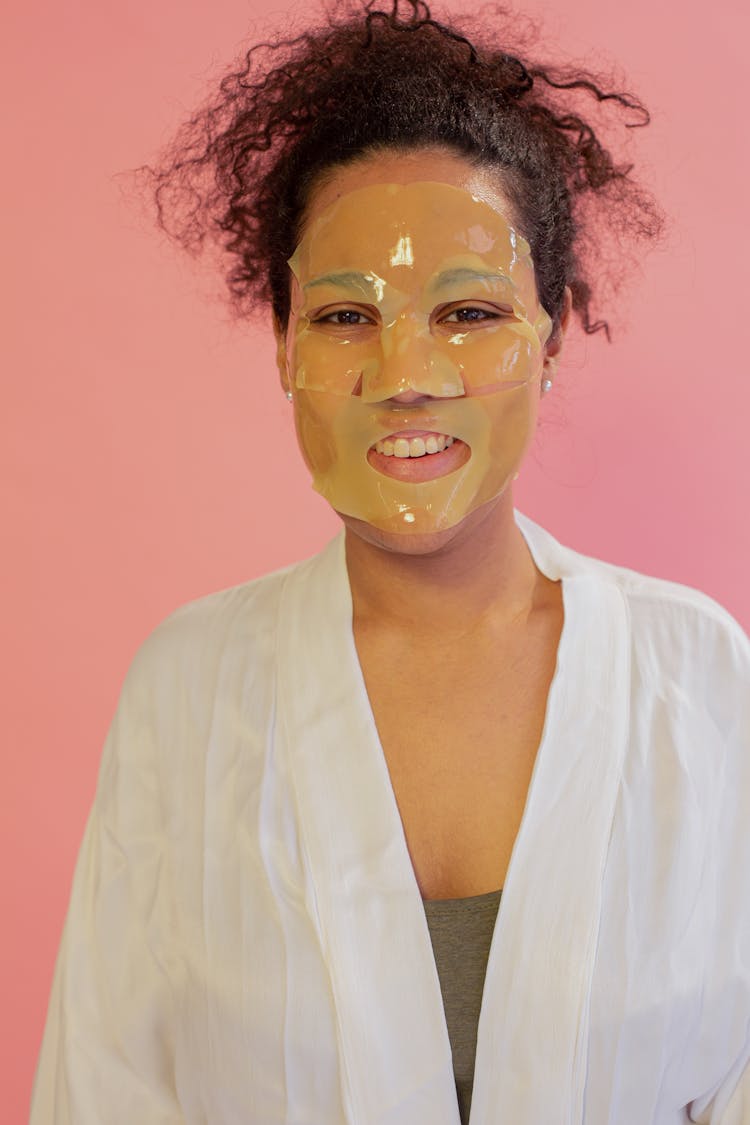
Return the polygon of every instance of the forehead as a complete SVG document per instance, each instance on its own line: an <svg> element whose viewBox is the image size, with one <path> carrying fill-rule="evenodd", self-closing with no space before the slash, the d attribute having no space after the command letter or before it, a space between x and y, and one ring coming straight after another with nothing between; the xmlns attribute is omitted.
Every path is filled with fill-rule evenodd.
<svg viewBox="0 0 750 1125"><path fill-rule="evenodd" d="M430 181L419 181L406 184L386 183L373 184L344 193L316 215L308 225L289 265L302 285L334 273L370 271L395 284L405 279L407 269L413 271L411 276L426 280L437 268L478 269L490 267L522 285L534 271L529 246L501 211L464 189L449 184Z"/></svg>

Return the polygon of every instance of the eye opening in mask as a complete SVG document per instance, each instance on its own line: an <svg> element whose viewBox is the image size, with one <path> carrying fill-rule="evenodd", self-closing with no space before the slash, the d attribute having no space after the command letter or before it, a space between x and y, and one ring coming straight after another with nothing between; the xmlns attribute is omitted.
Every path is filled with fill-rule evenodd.
<svg viewBox="0 0 750 1125"><path fill-rule="evenodd" d="M433 314L432 319L434 323L439 324L449 323L449 317L461 313L480 313L485 315L474 317L469 317L451 322L451 327L456 326L463 328L470 328L474 326L482 327L497 321L502 321L514 315L514 310L509 306L488 305L475 299L462 302L453 302L437 309Z"/></svg>
<svg viewBox="0 0 750 1125"><path fill-rule="evenodd" d="M351 329L377 325L380 320L380 315L377 310L370 306L362 307L356 307L347 302L338 307L325 306L320 310L315 310L305 314L310 326L324 326L329 328ZM339 315L347 315L364 317L364 322L356 323L352 321L345 321L337 322L331 318Z"/></svg>
<svg viewBox="0 0 750 1125"><path fill-rule="evenodd" d="M466 329L474 327L484 327L497 321L502 321L514 316L513 307L490 305L470 299L462 302L455 302L437 307L430 316L430 325L440 325L448 323ZM339 308L326 308L306 314L310 326L323 326L335 329L359 329L377 325L380 320L380 313L369 306L365 309L347 304ZM352 319L338 321L334 319L337 315L363 318L358 322ZM475 314L466 316L450 322L449 318L462 313Z"/></svg>

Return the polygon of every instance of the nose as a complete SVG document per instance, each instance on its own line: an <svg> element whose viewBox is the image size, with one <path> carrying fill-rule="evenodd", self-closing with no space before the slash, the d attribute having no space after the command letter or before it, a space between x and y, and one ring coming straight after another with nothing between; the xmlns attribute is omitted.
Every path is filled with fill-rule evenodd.
<svg viewBox="0 0 750 1125"><path fill-rule="evenodd" d="M375 402L389 400L408 404L425 397L457 397L464 394L464 386L459 367L443 354L430 334L429 327L420 323L416 316L403 314L382 330L380 359L364 375L362 389L363 401Z"/></svg>

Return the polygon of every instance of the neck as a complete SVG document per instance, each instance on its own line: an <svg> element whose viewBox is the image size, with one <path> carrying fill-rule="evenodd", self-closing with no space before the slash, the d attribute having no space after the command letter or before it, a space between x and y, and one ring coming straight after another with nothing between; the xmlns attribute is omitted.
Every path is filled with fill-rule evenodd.
<svg viewBox="0 0 750 1125"><path fill-rule="evenodd" d="M416 635L421 631L434 634L436 627L446 634L461 635L471 632L479 624L501 627L532 611L538 593L540 576L513 515L512 495L508 492L493 505L470 514L450 540L427 553L406 553L380 546L346 528L346 558L354 610L355 623L402 630Z"/></svg>

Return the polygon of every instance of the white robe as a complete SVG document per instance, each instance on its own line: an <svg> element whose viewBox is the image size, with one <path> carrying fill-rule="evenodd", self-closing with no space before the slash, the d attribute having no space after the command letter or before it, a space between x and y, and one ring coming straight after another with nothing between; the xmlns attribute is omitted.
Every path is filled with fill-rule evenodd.
<svg viewBox="0 0 750 1125"><path fill-rule="evenodd" d="M185 604L160 623L142 644L128 670L104 750L97 791L78 859L34 1085L31 1125L460 1125L449 1041L426 917L354 647L342 534L312 560ZM518 512L517 520L540 571L562 581L565 619L541 742L494 929L479 1023L471 1125L750 1125L750 643L736 621L705 594L576 554Z"/></svg>

